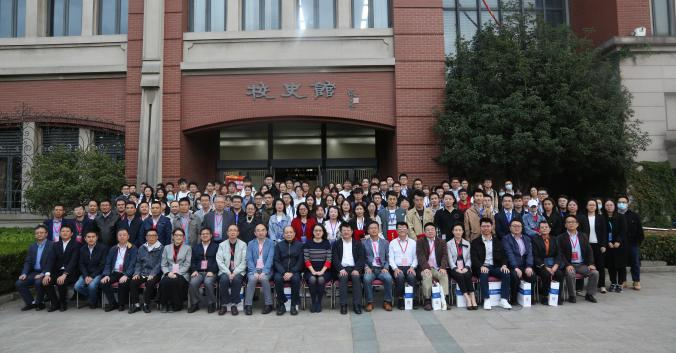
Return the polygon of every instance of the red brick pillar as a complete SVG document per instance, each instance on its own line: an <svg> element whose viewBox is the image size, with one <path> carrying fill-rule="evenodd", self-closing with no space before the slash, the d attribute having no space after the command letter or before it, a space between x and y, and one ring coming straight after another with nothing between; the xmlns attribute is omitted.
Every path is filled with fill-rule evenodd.
<svg viewBox="0 0 676 353"><path fill-rule="evenodd" d="M125 173L126 177L129 182L136 182L139 139L139 130L141 110L141 90L140 81L141 75L143 27L144 1L129 1L127 45L127 64L126 87L126 107L124 123L125 127Z"/></svg>

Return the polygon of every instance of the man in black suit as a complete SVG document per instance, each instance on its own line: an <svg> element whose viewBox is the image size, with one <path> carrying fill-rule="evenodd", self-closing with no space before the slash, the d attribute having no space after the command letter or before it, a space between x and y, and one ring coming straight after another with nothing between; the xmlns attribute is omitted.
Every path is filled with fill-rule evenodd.
<svg viewBox="0 0 676 353"><path fill-rule="evenodd" d="M48 235L47 239L53 242L59 242L60 230L63 225L68 225L72 227L71 220L65 219L63 218L65 214L65 208L63 204L57 203L53 209L52 215L53 217L44 221L44 225L46 226L48 231Z"/></svg>
<svg viewBox="0 0 676 353"><path fill-rule="evenodd" d="M230 225L235 223L235 216L231 211L225 210L226 202L225 197L220 195L215 197L214 205L215 209L204 216L202 223L202 228L208 227L213 230L214 235L213 240L214 242L219 243L226 239L227 239L227 230Z"/></svg>
<svg viewBox="0 0 676 353"><path fill-rule="evenodd" d="M353 239L353 228L347 223L341 223L340 227L341 235L341 239L336 240L333 245L332 256L332 265L339 279L340 301L340 311L343 315L347 314L347 301L348 281L351 280L353 288L353 311L357 314L362 314L361 305L362 298L361 277L365 264L365 251L362 243ZM344 251L344 247L350 247L351 251Z"/></svg>
<svg viewBox="0 0 676 353"><path fill-rule="evenodd" d="M141 234L142 223L143 223L139 216L137 215L136 204L132 201L128 201L125 205L125 216L117 222L116 229L126 229L130 237L130 242L133 242L138 248L145 243L145 234Z"/></svg>
<svg viewBox="0 0 676 353"><path fill-rule="evenodd" d="M577 218L572 215L567 215L564 222L567 231L557 237L560 254L561 265L565 268L566 274L566 283L569 296L568 301L572 303L576 303L575 290L575 277L577 273L588 277L585 300L596 304L597 300L594 297L599 279L599 271L595 268L593 253L587 235L577 230L579 224Z"/></svg>
<svg viewBox="0 0 676 353"><path fill-rule="evenodd" d="M555 236L551 234L552 230L549 224L546 220L542 220L539 224L539 234L533 238L532 245L534 269L541 281L542 285L539 289L542 304L547 305L552 279L560 283L563 281L564 275L560 268L559 257L559 250ZM563 296L559 296L558 304L562 304L562 300Z"/></svg>
<svg viewBox="0 0 676 353"><path fill-rule="evenodd" d="M46 291L51 303L51 305L48 311L51 312L58 310L63 311L67 311L67 296L68 286L74 283L78 277L78 266L79 244L72 239L73 233L72 225L66 224L62 224L60 231L60 240L53 245L52 250L52 254L47 265L47 271L43 277L42 284L47 287Z"/></svg>
<svg viewBox="0 0 676 353"><path fill-rule="evenodd" d="M85 216L85 211L84 206L79 205L74 208L73 212L75 217L71 221L74 228L74 238L78 243L82 244L86 235L89 231L94 230L95 226L94 221Z"/></svg>
<svg viewBox="0 0 676 353"><path fill-rule="evenodd" d="M496 237L492 236L492 222L490 218L485 217L480 220L480 236L471 242L470 251L471 256L472 272L478 276L485 310L491 310L489 287L489 276L498 277L501 281L501 295L500 306L506 309L512 309L509 303L511 278L503 248L502 242Z"/></svg>
<svg viewBox="0 0 676 353"><path fill-rule="evenodd" d="M34 233L36 242L30 245L27 252L21 274L16 282L16 287L25 304L21 311L26 311L31 309L42 310L45 306L43 302L44 298L44 288L42 284L42 280L44 273L49 271L48 269L49 257L51 254L53 243L47 240L48 230L45 225L39 225L34 229ZM36 296L34 300L29 289L30 286L35 286Z"/></svg>
<svg viewBox="0 0 676 353"><path fill-rule="evenodd" d="M105 244L98 242L98 233L93 230L89 230L85 235L85 244L80 247L79 258L78 265L79 263L80 276L73 289L79 293L79 294L87 298L91 309L97 308L98 289L105 262L108 249Z"/></svg>
<svg viewBox="0 0 676 353"><path fill-rule="evenodd" d="M511 194L504 194L502 201L502 209L495 216L495 232L499 239L503 240L505 236L510 235L510 224L513 219L521 219L521 213L515 211L513 207L514 206L513 197Z"/></svg>

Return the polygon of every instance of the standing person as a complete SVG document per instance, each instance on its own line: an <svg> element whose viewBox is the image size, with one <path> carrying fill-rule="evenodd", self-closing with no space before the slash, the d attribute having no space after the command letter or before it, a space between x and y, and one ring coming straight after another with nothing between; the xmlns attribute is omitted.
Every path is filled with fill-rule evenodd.
<svg viewBox="0 0 676 353"><path fill-rule="evenodd" d="M539 231L539 223L546 218L542 216L539 210L539 204L537 200L530 199L528 203L528 211L522 218L523 226L524 230L524 234L528 236L531 240L538 235Z"/></svg>
<svg viewBox="0 0 676 353"><path fill-rule="evenodd" d="M27 311L32 309L41 310L45 309L44 300L44 288L42 280L46 272L50 272L49 264L50 262L49 258L52 253L52 247L54 243L48 240L48 231L47 227L41 224L34 228L35 243L31 244L28 248L21 273L15 285L24 302L25 306L20 310ZM36 295L34 299L29 288L34 285Z"/></svg>
<svg viewBox="0 0 676 353"><path fill-rule="evenodd" d="M47 257L48 261L46 265L47 269L42 280L42 285L46 288L46 292L50 300L51 305L48 311L52 312L57 310L62 311L67 311L67 295L68 287L75 282L78 277L78 260L80 244L72 240L73 230L71 224L62 224L60 228L60 240L53 244L52 248L52 253ZM57 287L59 296L57 298L57 290L53 287Z"/></svg>
<svg viewBox="0 0 676 353"><path fill-rule="evenodd" d="M611 283L609 291L619 293L623 291L621 283L626 280L626 272L628 252L625 247L627 243L627 225L625 217L617 212L615 201L611 199L607 199L604 204L604 208L603 217L607 225L607 240L606 265Z"/></svg>
<svg viewBox="0 0 676 353"><path fill-rule="evenodd" d="M523 223L519 220L513 219L510 225L510 234L503 240L503 244L509 268L512 276L511 283L512 302L516 302L517 292L521 280L533 284L535 279L535 275L533 271L534 262L533 261L532 244L531 239L523 234Z"/></svg>
<svg viewBox="0 0 676 353"><path fill-rule="evenodd" d="M464 216L462 212L454 208L455 202L455 198L453 192L447 190L443 195L443 208L434 214L434 223L441 233L440 235L447 241L451 240L453 238L452 229L455 224L464 224Z"/></svg>
<svg viewBox="0 0 676 353"><path fill-rule="evenodd" d="M159 286L160 300L163 313L181 311L187 294L190 264L192 252L192 249L184 243L185 238L185 234L181 228L176 228L171 235L172 243L165 245L162 255L161 267L164 274Z"/></svg>
<svg viewBox="0 0 676 353"><path fill-rule="evenodd" d="M540 279L542 284L539 288L541 301L543 305L547 305L552 279L562 284L564 274L559 267L559 250L558 245L551 231L551 227L547 221L541 221L539 235L532 240L534 266L536 273ZM559 296L558 304L562 303L563 296Z"/></svg>
<svg viewBox="0 0 676 353"><path fill-rule="evenodd" d="M470 199L468 193L467 189L463 188L459 190L458 189L457 207L460 212L464 215L467 210L472 207L472 204Z"/></svg>
<svg viewBox="0 0 676 353"><path fill-rule="evenodd" d="M416 253L416 241L408 237L408 224L405 222L399 222L397 225L397 231L398 237L390 241L389 248L389 263L392 270L395 283L395 294L398 298L398 309L405 310L404 293L406 283L413 288L415 294L416 280L416 269L418 265ZM414 299L414 308L416 306Z"/></svg>
<svg viewBox="0 0 676 353"><path fill-rule="evenodd" d="M509 226L512 219L522 219L522 215L514 210L514 196L510 194L505 194L502 199L502 208L495 216L495 232L498 238L501 239L510 234Z"/></svg>
<svg viewBox="0 0 676 353"><path fill-rule="evenodd" d="M627 227L627 240L625 243L625 249L628 249L629 262L631 270L631 274L633 282L632 286L634 290L641 290L640 279L640 247L645 237L640 215L629 208L629 200L627 196L623 195L618 198L617 208L619 213L625 216Z"/></svg>
<svg viewBox="0 0 676 353"><path fill-rule="evenodd" d="M119 219L116 226L117 229L126 229L130 236L130 240L135 246L139 247L144 243L145 235L141 233L142 221L137 214L136 206L133 201L128 201L125 205L125 216Z"/></svg>
<svg viewBox="0 0 676 353"><path fill-rule="evenodd" d="M298 204L296 213L297 217L292 220L290 225L294 230L296 236L296 240L300 241L303 244L312 238L312 230L315 224L315 219L310 216L310 212L309 207L306 202L302 202Z"/></svg>
<svg viewBox="0 0 676 353"><path fill-rule="evenodd" d="M480 236L480 219L484 217L489 217L493 223L494 221L494 215L483 206L484 192L479 189L475 189L473 193L474 198L473 207L469 208L464 214L464 220L465 236L470 242Z"/></svg>
<svg viewBox="0 0 676 353"><path fill-rule="evenodd" d="M605 253L607 250L606 246L608 242L607 237L607 223L602 216L598 215L597 210L597 205L595 199L589 199L586 203L585 212L577 215L579 231L585 234L592 250L593 262L598 273L598 290L604 294L608 292L605 286ZM571 202L575 203L575 200L570 200L568 206ZM575 215L569 212L568 215Z"/></svg>
<svg viewBox="0 0 676 353"><path fill-rule="evenodd" d="M53 208L52 214L52 218L45 220L44 223L48 230L48 239L53 242L58 242L60 239L60 230L63 225L68 225L72 227L73 225L69 219L64 219L65 211L65 207L62 203L57 203Z"/></svg>
<svg viewBox="0 0 676 353"><path fill-rule="evenodd" d="M567 215L572 215L576 217L579 215L579 206L577 200L573 199L569 200L569 201L567 205Z"/></svg>
<svg viewBox="0 0 676 353"><path fill-rule="evenodd" d="M336 240L340 238L340 228L339 213L338 209L334 206L328 206L328 219L324 223L325 230L327 231L327 238L332 245Z"/></svg>
<svg viewBox="0 0 676 353"><path fill-rule="evenodd" d="M492 209L498 209L498 205L499 197L498 192L492 188L492 179L486 177L483 181L482 186L484 194L490 197L492 205Z"/></svg>
<svg viewBox="0 0 676 353"><path fill-rule="evenodd" d="M244 306L245 315L252 315L252 304L257 284L261 284L261 292L263 293L265 306L262 313L267 314L272 311L272 297L270 285L270 281L274 262L274 242L267 237L267 227L262 223L255 226L255 240L248 242L246 259L247 263L247 282Z"/></svg>
<svg viewBox="0 0 676 353"><path fill-rule="evenodd" d="M91 309L97 308L98 298L98 291L100 282L105 265L108 252L108 248L105 244L98 242L98 234L93 230L88 230L84 237L85 245L80 247L79 262L80 277L75 284L74 290L87 299Z"/></svg>
<svg viewBox="0 0 676 353"><path fill-rule="evenodd" d="M562 218L559 213L556 209L554 203L554 199L548 198L543 201L543 208L544 210L542 214L548 223L551 230L551 236L555 237L563 232L564 228Z"/></svg>
<svg viewBox="0 0 676 353"><path fill-rule="evenodd" d="M256 213L256 209L254 203L248 203L245 208L245 214L244 219L240 221L240 239L247 244L255 238L255 229L257 225L261 223L260 216Z"/></svg>
<svg viewBox="0 0 676 353"><path fill-rule="evenodd" d="M71 222L74 228L74 234L75 240L79 243L84 243L86 234L91 230L94 230L94 222L85 216L84 206L78 205L73 209L74 217Z"/></svg>
<svg viewBox="0 0 676 353"><path fill-rule="evenodd" d="M109 249L106 259L106 263L101 278L102 289L108 302L103 309L107 312L117 309L124 312L129 301L129 285L135 269L135 263L137 255L137 250L129 240L129 235L128 231L124 229L119 229L117 233L118 244ZM112 285L118 283L118 300L115 299Z"/></svg>
<svg viewBox="0 0 676 353"><path fill-rule="evenodd" d="M146 232L151 229L157 230L159 237L159 241L163 244L168 244L172 242L172 227L170 219L166 216L162 214L161 203L157 201L153 201L150 206L150 216L143 221L141 228L141 232L144 236Z"/></svg>
<svg viewBox="0 0 676 353"><path fill-rule="evenodd" d="M214 210L205 215L200 228L209 228L213 230L213 242L219 243L227 239L227 230L230 225L235 224L235 218L233 213L226 210L226 200L224 196L220 195L215 197L214 206Z"/></svg>
<svg viewBox="0 0 676 353"><path fill-rule="evenodd" d="M289 216L285 210L286 207L284 203L281 199L276 199L274 202L274 208L275 212L270 218L268 226L268 232L269 236L275 243L283 241L283 231L285 227L291 225L292 218Z"/></svg>
<svg viewBox="0 0 676 353"><path fill-rule="evenodd" d="M106 199L100 202L101 213L95 218L94 223L99 235L99 240L108 246L113 246L116 242L116 227L119 217L116 213L112 211L111 201Z"/></svg>
<svg viewBox="0 0 676 353"><path fill-rule="evenodd" d="M485 310L491 310L489 287L489 276L498 277L501 281L501 293L500 306L505 309L511 309L509 302L511 283L511 276L504 253L504 248L500 239L492 235L492 228L493 224L490 218L483 217L480 222L481 226L481 236L470 243L470 247L472 271L479 276L479 284L484 302L483 306Z"/></svg>
<svg viewBox="0 0 676 353"><path fill-rule="evenodd" d="M387 207L379 211L378 215L381 221L382 233L389 242L398 236L398 228L397 223L406 222L406 211L403 209L397 206L398 202L398 196L396 192L392 191L387 191ZM408 225L407 230L408 232Z"/></svg>
<svg viewBox="0 0 676 353"><path fill-rule="evenodd" d="M320 224L314 224L312 231L313 236L311 240L305 243L303 247L304 263L306 268L305 275L305 281L309 288L312 302L310 310L311 313L318 313L322 311L322 299L325 292L325 285L331 280L332 256L331 245L327 238L326 229Z"/></svg>
<svg viewBox="0 0 676 353"><path fill-rule="evenodd" d="M132 314L138 311L140 306L139 299L139 293L141 284L145 284L145 289L143 289L143 310L146 314L151 312L151 302L155 297L157 284L160 280L161 272L161 263L163 251L163 245L158 241L159 236L156 230L151 229L145 234L146 242L138 248L134 271L130 285L130 304L129 313Z"/></svg>
<svg viewBox="0 0 676 353"><path fill-rule="evenodd" d="M297 240L297 236L292 226L286 226L283 230L283 236L284 240L277 243L275 247L274 262L275 275L274 273L275 290L278 302L277 315L280 316L286 312L285 303L287 299L284 293L284 285L289 282L291 289L291 298L290 313L294 316L298 314L297 308L300 303L300 292L301 272L304 262L303 247L303 243Z"/></svg>
<svg viewBox="0 0 676 353"><path fill-rule="evenodd" d="M174 217L172 224L172 230L181 227L186 235L185 243L191 246L197 245L200 241L200 229L201 221L199 217L190 212L190 199L186 198L183 198L178 201L178 212Z"/></svg>
<svg viewBox="0 0 676 353"><path fill-rule="evenodd" d="M406 216L406 220L409 226L409 235L412 239L417 240L419 235L423 235L425 233L424 226L425 224L434 222L434 214L431 209L424 207L424 202L425 194L420 190L411 191L414 207L407 212Z"/></svg>
<svg viewBox="0 0 676 353"><path fill-rule="evenodd" d="M451 269L450 275L457 284L464 297L467 304L467 310L477 310L478 306L475 295L472 280L472 272L471 243L464 238L464 230L462 225L458 224L452 228L453 239L449 240L447 244L448 261Z"/></svg>
<svg viewBox="0 0 676 353"><path fill-rule="evenodd" d="M212 313L216 311L216 302L215 285L219 268L216 259L219 245L212 241L213 235L211 229L207 228L200 229L200 243L193 245L192 250L190 273L191 273L189 285L189 294L192 305L188 310L188 314L199 310L200 301L205 303L208 313ZM200 295L199 289L203 283L205 296Z"/></svg>
<svg viewBox="0 0 676 353"><path fill-rule="evenodd" d="M392 311L392 286L393 280L388 270L389 266L389 243L383 238L379 237L380 227L378 223L374 221L370 221L367 225L368 236L362 240L365 251L366 262L365 260L364 279L365 294L367 304L365 309L368 313L373 310L373 281L377 279L383 282L384 290L384 297L383 308L387 311Z"/></svg>
<svg viewBox="0 0 676 353"><path fill-rule="evenodd" d="M87 212L86 217L92 221L94 221L99 214L98 208L99 206L97 201L95 200L90 200L87 204Z"/></svg>
<svg viewBox="0 0 676 353"><path fill-rule="evenodd" d="M575 282L576 273L588 277L585 300L596 304L597 300L593 297L597 289L599 274L594 265L593 252L586 235L582 232L578 232L578 219L573 215L570 214L565 217L564 222L566 228L566 232L558 236L557 240L560 252L560 256L561 266L566 270L566 282L568 293L568 301L572 303L576 303Z"/></svg>
<svg viewBox="0 0 676 353"><path fill-rule="evenodd" d="M360 202L355 204L354 208L354 217L348 222L354 230L353 236L355 240L360 241L366 237L366 224L369 223L365 215L366 213L366 209L364 204Z"/></svg>
<svg viewBox="0 0 676 353"><path fill-rule="evenodd" d="M416 244L416 254L418 265L418 271L420 275L424 300L424 309L428 311L432 309L431 299L433 282L440 283L444 296L441 300L446 300L445 296L449 293L449 284L448 275L446 270L449 266L449 259L446 241L437 237L436 228L432 222L427 222L424 227L425 236L418 240ZM469 260L469 249L466 254Z"/></svg>
<svg viewBox="0 0 676 353"><path fill-rule="evenodd" d="M340 311L343 315L347 314L347 301L348 281L352 281L353 293L353 310L355 314L362 314L361 303L362 298L361 277L365 263L365 255L363 245L352 238L353 230L348 223L341 223L340 227L341 239L337 240L333 245L332 254L332 265L339 279L340 301Z"/></svg>
<svg viewBox="0 0 676 353"><path fill-rule="evenodd" d="M227 240L220 243L216 257L216 261L219 271L219 286L221 302L221 306L218 313L219 316L225 315L228 311L227 304L231 305L231 313L234 317L239 313L237 306L241 300L240 295L242 284L246 271L246 258L247 246L243 241L239 239L239 230L236 224L231 224L227 229Z"/></svg>

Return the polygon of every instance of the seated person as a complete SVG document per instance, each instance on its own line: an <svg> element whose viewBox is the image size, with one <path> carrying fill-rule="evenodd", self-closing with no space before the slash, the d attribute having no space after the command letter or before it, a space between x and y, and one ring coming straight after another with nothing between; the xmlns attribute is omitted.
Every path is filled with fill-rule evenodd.
<svg viewBox="0 0 676 353"><path fill-rule="evenodd" d="M533 284L535 280L533 269L534 264L533 259L531 240L529 236L524 236L523 229L523 224L521 220L517 219L513 219L510 223L510 233L503 240L503 247L505 251L508 266L511 273L511 285L512 303L516 302L517 291L521 280Z"/></svg>
<svg viewBox="0 0 676 353"><path fill-rule="evenodd" d="M392 311L392 287L393 279L389 272L389 242L379 236L380 230L380 225L375 221L369 221L366 226L367 232L367 237L362 240L365 252L366 260L364 268L364 284L366 296L366 306L365 310L369 312L373 310L373 281L376 279L382 281L384 288L384 297L383 308L387 311Z"/></svg>
<svg viewBox="0 0 676 353"><path fill-rule="evenodd" d="M325 292L325 284L331 280L331 246L325 228L320 223L316 223L312 230L312 239L307 241L303 247L303 251L306 270L305 273L305 280L309 288L312 302L310 310L311 313L319 313L322 309L322 299Z"/></svg>
<svg viewBox="0 0 676 353"><path fill-rule="evenodd" d="M102 277L103 270L105 266L108 249L104 244L98 241L98 234L95 230L91 229L84 234L85 244L80 247L79 261L80 277L74 286L74 290L87 299L91 309L97 308L99 284Z"/></svg>
<svg viewBox="0 0 676 353"><path fill-rule="evenodd" d="M261 284L261 290L263 294L265 307L262 313L267 314L273 310L272 305L272 295L270 286L270 282L274 258L274 242L267 237L267 226L262 223L255 226L255 239L248 243L246 256L247 266L247 282L244 306L245 314L252 315L252 304L257 284Z"/></svg>
<svg viewBox="0 0 676 353"><path fill-rule="evenodd" d="M47 227L41 224L35 227L34 232L35 242L29 246L21 273L16 282L16 287L23 300L25 305L21 310L24 311L35 309L39 311L45 309L44 300L44 288L42 282L45 273L50 271L47 266L48 262L48 258L52 252L53 242L47 240L48 232ZM33 285L35 288L36 295L34 299L29 289Z"/></svg>
<svg viewBox="0 0 676 353"><path fill-rule="evenodd" d="M235 316L238 315L237 305L241 300L240 295L242 284L246 269L246 257L247 245L239 239L239 227L235 224L230 224L226 230L227 236L227 240L223 241L219 246L216 257L216 262L219 269L219 286L221 305L218 314L221 316L226 314L228 310L227 305L231 304L231 314Z"/></svg>
<svg viewBox="0 0 676 353"><path fill-rule="evenodd" d="M389 262L395 282L395 294L398 298L398 307L401 311L405 309L404 295L406 283L414 289L413 291L415 294L416 278L416 269L418 265L416 253L416 241L408 237L409 232L407 223L403 221L396 224L398 237L392 240L389 245ZM414 309L417 303L413 300Z"/></svg>
<svg viewBox="0 0 676 353"><path fill-rule="evenodd" d="M473 274L471 270L472 266L471 255L471 243L464 238L464 228L462 224L458 223L452 227L452 232L453 238L449 240L447 245L448 251L448 257L451 270L450 275L457 284L464 297L467 304L467 310L477 310L478 306L476 301L472 279Z"/></svg>
<svg viewBox="0 0 676 353"><path fill-rule="evenodd" d="M277 315L283 315L286 309L284 304L287 300L284 290L285 283L289 283L291 287L291 300L290 311L291 315L298 315L297 307L300 303L300 292L301 272L304 262L303 249L303 244L300 240L296 240L297 236L293 227L289 225L283 228L283 240L278 242L275 247L274 258L274 267L275 271L274 276L275 286L275 290L277 297Z"/></svg>
<svg viewBox="0 0 676 353"><path fill-rule="evenodd" d="M539 288L541 303L547 306L552 279L562 284L564 275L559 266L559 250L558 245L555 239L551 234L551 228L547 220L542 220L539 225L539 235L534 237L532 242L535 271L539 278L542 284ZM560 305L562 302L563 296L560 295L558 301Z"/></svg>
<svg viewBox="0 0 676 353"><path fill-rule="evenodd" d="M593 253L586 234L582 233L577 230L579 224L577 218L573 215L567 215L564 220L566 232L557 237L561 264L565 268L566 276L566 284L568 292L568 301L572 303L576 303L575 282L576 273L588 277L585 300L594 303L598 302L594 296L596 292L599 279L599 273L594 264Z"/></svg>
<svg viewBox="0 0 676 353"><path fill-rule="evenodd" d="M217 279L218 267L216 260L219 245L212 241L213 236L210 228L202 228L200 231L200 242L192 247L191 266L190 270L191 276L189 284L189 294L191 299L192 305L188 310L188 314L199 310L200 301L206 300L205 306L207 307L208 313L212 313L216 311L216 303L215 284ZM200 287L203 283L206 296L200 295Z"/></svg>
<svg viewBox="0 0 676 353"><path fill-rule="evenodd" d="M117 237L118 243L109 249L101 280L102 290L106 296L108 304L103 308L107 312L117 309L120 311L124 311L129 300L129 285L135 268L135 264L137 253L137 249L129 240L129 231L123 228L117 231ZM114 294L112 284L118 283L118 300L116 300Z"/></svg>
<svg viewBox="0 0 676 353"><path fill-rule="evenodd" d="M68 287L75 282L78 277L78 261L80 244L72 239L74 233L71 224L64 224L59 228L60 240L53 245L46 265L48 270L43 277L42 284L46 289L46 293L50 299L51 305L48 312L52 312L57 310L62 311L67 311L67 295ZM55 290L54 286L58 287Z"/></svg>
<svg viewBox="0 0 676 353"><path fill-rule="evenodd" d="M485 217L480 220L480 236L471 242L470 252L471 256L472 272L479 276L479 284L484 302L483 306L485 310L491 310L491 306L489 288L489 277L492 276L501 279L501 293L500 306L506 309L511 309L509 301L511 278L510 271L507 266L507 262L504 253L502 242L492 234L493 222L490 218Z"/></svg>
<svg viewBox="0 0 676 353"><path fill-rule="evenodd" d="M439 283L444 294L442 300L446 300L445 296L449 294L448 285L448 277L447 270L449 263L448 251L446 242L442 239L437 237L436 227L431 221L424 225L423 229L425 236L418 240L416 246L418 269L422 278L422 288L424 300L424 309L428 311L432 309L431 298L433 281Z"/></svg>
<svg viewBox="0 0 676 353"><path fill-rule="evenodd" d="M132 314L138 311L140 306L139 301L139 292L141 284L145 283L145 288L143 291L143 310L146 314L151 312L151 302L154 298L157 292L156 288L161 276L161 263L163 250L163 246L159 241L159 235L156 229L151 229L146 232L145 236L146 242L138 249L137 254L134 271L130 286L130 303L129 313Z"/></svg>
<svg viewBox="0 0 676 353"><path fill-rule="evenodd" d="M348 223L341 223L340 228L341 238L334 242L332 252L333 261L332 262L336 276L339 278L339 282L341 314L347 314L347 300L348 282L351 280L353 288L353 310L355 314L362 314L361 305L362 296L361 281L361 274L364 268L365 262L364 248L362 244L352 239L353 229Z"/></svg>
<svg viewBox="0 0 676 353"><path fill-rule="evenodd" d="M172 231L171 237L172 243L164 246L161 263L161 269L164 274L159 284L160 302L164 313L177 311L181 311L183 307L183 303L186 298L188 285L190 263L192 254L192 250L188 244L185 244L185 233L180 227Z"/></svg>

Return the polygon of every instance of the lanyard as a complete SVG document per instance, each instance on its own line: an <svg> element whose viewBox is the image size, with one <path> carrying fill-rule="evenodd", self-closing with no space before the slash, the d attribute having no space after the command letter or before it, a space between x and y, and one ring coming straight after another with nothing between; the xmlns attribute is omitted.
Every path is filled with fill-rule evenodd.
<svg viewBox="0 0 676 353"><path fill-rule="evenodd" d="M377 241L372 241L372 246L375 258L379 258L378 246Z"/></svg>
<svg viewBox="0 0 676 353"><path fill-rule="evenodd" d="M78 235L81 235L83 227L83 223L79 221L76 221L76 227Z"/></svg>
<svg viewBox="0 0 676 353"><path fill-rule="evenodd" d="M126 253L126 249L124 249L124 253L122 250L123 249L118 246L118 258L121 257L122 267L124 267L124 260ZM91 258L91 254L90 252L90 256Z"/></svg>
<svg viewBox="0 0 676 353"><path fill-rule="evenodd" d="M463 256L462 243L461 241L460 243L456 243L456 247L458 255L459 258Z"/></svg>
<svg viewBox="0 0 676 353"><path fill-rule="evenodd" d="M179 247L174 246L174 249L173 260L175 264L177 261L177 257L183 244L182 244L178 246Z"/></svg>
<svg viewBox="0 0 676 353"><path fill-rule="evenodd" d="M433 254L435 249L435 245L434 240L430 246L429 255Z"/></svg>
<svg viewBox="0 0 676 353"><path fill-rule="evenodd" d="M335 232L337 225L338 222L335 223L335 225L330 222L332 221L329 221L329 225L331 228L331 232L333 237L335 237Z"/></svg>
<svg viewBox="0 0 676 353"><path fill-rule="evenodd" d="M303 223L301 219L301 227L302 231L301 232L301 236L305 236L306 232L307 223Z"/></svg>
<svg viewBox="0 0 676 353"><path fill-rule="evenodd" d="M570 236L570 240L573 252L577 246L579 242L579 239L576 235L574 241L573 240L573 236Z"/></svg>
<svg viewBox="0 0 676 353"><path fill-rule="evenodd" d="M363 230L364 222L363 223L363 219L362 217L362 222L359 222L359 220L357 217L357 229L359 230Z"/></svg>
<svg viewBox="0 0 676 353"><path fill-rule="evenodd" d="M258 246L258 253L259 259L262 255L263 249L263 244L259 243Z"/></svg>
<svg viewBox="0 0 676 353"><path fill-rule="evenodd" d="M409 244L408 241L405 241L406 245L406 247L402 247L401 242L400 238L399 240L398 238L398 243L401 250L404 256L405 256L405 254Z"/></svg>

